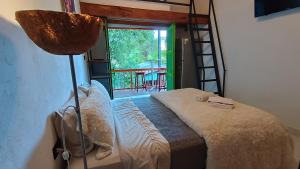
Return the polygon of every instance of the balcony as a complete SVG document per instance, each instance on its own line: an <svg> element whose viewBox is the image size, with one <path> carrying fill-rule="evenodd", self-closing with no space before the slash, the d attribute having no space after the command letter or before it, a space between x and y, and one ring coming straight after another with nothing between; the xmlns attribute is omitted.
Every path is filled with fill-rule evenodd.
<svg viewBox="0 0 300 169"><path fill-rule="evenodd" d="M124 69L112 70L112 76L114 93L114 97L116 98L131 97L144 95L148 95L152 93L163 91L166 89L160 89L159 88L159 83L161 87L162 88L164 88L161 86L166 86L166 77L164 78L161 77L159 82L158 72L159 73L164 73L166 72L166 68L143 68L139 69ZM143 72L144 74L144 84L142 81L142 76L140 76L138 80L139 88L136 88L136 73L140 73ZM144 88L141 87L143 86Z"/></svg>

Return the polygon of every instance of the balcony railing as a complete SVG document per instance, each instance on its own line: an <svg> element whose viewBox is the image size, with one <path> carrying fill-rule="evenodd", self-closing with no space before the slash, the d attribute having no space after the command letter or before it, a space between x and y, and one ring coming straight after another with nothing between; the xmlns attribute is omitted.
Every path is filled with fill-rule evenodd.
<svg viewBox="0 0 300 169"><path fill-rule="evenodd" d="M144 72L145 74L145 80L148 87L155 86L153 85L157 84L157 78L158 80L157 73L160 72L166 72L166 68L143 68L139 69L124 69L112 70L113 88L115 90L119 90L134 89L135 87L136 72Z"/></svg>

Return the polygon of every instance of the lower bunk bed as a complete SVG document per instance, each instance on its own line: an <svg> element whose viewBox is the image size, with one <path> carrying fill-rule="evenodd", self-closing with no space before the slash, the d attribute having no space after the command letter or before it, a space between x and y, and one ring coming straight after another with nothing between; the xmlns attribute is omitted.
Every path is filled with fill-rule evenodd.
<svg viewBox="0 0 300 169"><path fill-rule="evenodd" d="M88 104L93 110L89 108L81 111L83 118L84 134L93 140L98 139L99 141L95 142L97 150L90 152L87 156L88 165L90 169L297 169L298 167L294 154L293 142L286 128L272 115L256 108L235 102L234 108L228 110L228 104L223 107L215 107L215 104L210 105L208 101L202 101L214 94L194 89L183 89L160 93L147 97L115 100L111 102L107 93L101 93L106 90L101 85L99 90L95 86L92 90L86 89L97 93L95 94L89 92L85 97L89 100ZM71 163L71 169L77 169L82 168L82 158L72 158ZM108 142L104 143L105 137L98 137L105 135L116 141L105 140ZM81 108L85 109L84 102ZM109 101L104 101L107 97ZM99 136L98 129L101 133Z"/></svg>
<svg viewBox="0 0 300 169"><path fill-rule="evenodd" d="M135 98L131 99L131 100L155 126L159 131L166 139L170 146L170 169L205 169L206 159L206 155L207 149L204 138L199 136L194 130L189 127L171 110L165 106L156 99L150 96L145 97ZM123 167L120 155L119 148L118 144L115 144L111 155L101 160L95 159L95 152L92 152L87 155L87 159L88 163L90 169L123 169ZM71 164L71 169L81 169L82 165L82 158L73 158ZM114 102L118 102L121 104L127 102L128 100L118 100Z"/></svg>

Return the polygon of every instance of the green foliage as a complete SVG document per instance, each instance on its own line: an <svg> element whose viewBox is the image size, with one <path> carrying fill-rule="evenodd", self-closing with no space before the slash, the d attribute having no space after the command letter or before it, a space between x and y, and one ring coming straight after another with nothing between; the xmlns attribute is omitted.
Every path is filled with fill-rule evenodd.
<svg viewBox="0 0 300 169"><path fill-rule="evenodd" d="M123 69L146 68L144 67L140 67L140 64L145 63L152 63L157 66L158 64L158 39L154 37L155 31L151 30L135 30L113 29L109 29L108 34L109 32L109 41L111 61L111 65L113 70ZM126 88L131 88L130 78L131 79L130 73L115 73L113 76L113 89ZM162 59L162 64L166 66L166 50L161 51ZM133 86L134 84L135 75L133 72Z"/></svg>
<svg viewBox="0 0 300 169"><path fill-rule="evenodd" d="M109 37L110 51L111 57L112 69L120 69L139 68L139 64L143 63L147 61L153 61L157 64L158 50L158 44L157 39L154 38L154 31L150 30L129 30L109 29Z"/></svg>

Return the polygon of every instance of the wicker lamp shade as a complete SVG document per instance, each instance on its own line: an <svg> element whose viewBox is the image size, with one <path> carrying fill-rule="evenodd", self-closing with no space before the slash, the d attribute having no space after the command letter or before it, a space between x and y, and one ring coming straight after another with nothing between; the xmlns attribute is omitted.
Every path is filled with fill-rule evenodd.
<svg viewBox="0 0 300 169"><path fill-rule="evenodd" d="M76 105L75 109L78 119L80 135L81 146L83 154L83 163L84 169L88 169L85 150L85 144L83 134L79 101L78 95L74 61L72 55L81 54L87 51L95 44L98 39L100 31L103 25L100 18L82 14L78 14L62 12L47 11L41 10L26 10L24 11L18 11L15 13L16 19L29 37L36 45L48 52L53 54L60 55L69 55L70 66L74 93L74 97ZM69 160L70 155L65 146L64 147L64 160Z"/></svg>
<svg viewBox="0 0 300 169"><path fill-rule="evenodd" d="M53 54L60 55L68 55L81 54L85 52L91 48L96 42L99 36L99 31L102 30L102 21L100 18L87 15L83 14L79 14L71 13L50 11L38 10L26 10L24 11L18 11L15 13L16 19L29 37L36 45L48 52Z"/></svg>

